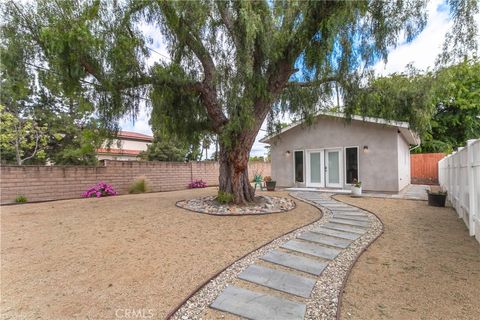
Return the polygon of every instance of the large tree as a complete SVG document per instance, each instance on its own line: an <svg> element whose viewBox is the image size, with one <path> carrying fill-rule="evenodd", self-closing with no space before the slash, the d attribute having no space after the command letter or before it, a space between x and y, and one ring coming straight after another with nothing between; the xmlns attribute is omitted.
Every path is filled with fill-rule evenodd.
<svg viewBox="0 0 480 320"><path fill-rule="evenodd" d="M152 0L136 1L59 1L39 0L34 4L23 6L10 2L6 5L7 23L16 27L20 36L36 46L37 54L33 61L47 65L49 69L59 75L65 92L88 95L95 103L101 119L107 123L113 123L126 113L137 113L141 101L147 101L167 128L181 137L207 131L219 136L220 191L233 194L236 203L252 201L255 193L248 180L247 165L250 151L260 127L267 117L273 121L278 112L287 111L305 118L326 104L336 85L344 86L358 69L367 67L380 58L386 59L388 51L402 36L410 42L426 24L425 1L388 1L380 0L358 1L173 1ZM158 29L159 38L153 41L164 42L172 58L168 62L146 63L151 52L142 31L145 26ZM450 2L455 17L470 17L477 9L476 0L454 1ZM460 39L457 45L472 45ZM463 38L465 32L452 34Z"/></svg>
<svg viewBox="0 0 480 320"><path fill-rule="evenodd" d="M450 66L439 66L435 69L427 72L416 70L411 67L405 72L382 77L371 76L363 87L357 90L355 96L350 96L347 105L350 113L357 113L409 122L410 126L420 134L422 142L419 148L415 148L415 152L451 152L454 148L465 145L467 140L480 137L480 60L472 59Z"/></svg>

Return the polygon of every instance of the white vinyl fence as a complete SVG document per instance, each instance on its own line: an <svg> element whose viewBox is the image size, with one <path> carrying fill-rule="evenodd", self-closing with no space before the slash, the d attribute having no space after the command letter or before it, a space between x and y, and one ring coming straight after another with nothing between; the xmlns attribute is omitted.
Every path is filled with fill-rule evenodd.
<svg viewBox="0 0 480 320"><path fill-rule="evenodd" d="M469 140L466 147L459 148L458 151L451 154L438 161L439 179L440 186L447 191L447 197L458 214L464 221L468 228L470 235L475 237L480 243L480 139Z"/></svg>

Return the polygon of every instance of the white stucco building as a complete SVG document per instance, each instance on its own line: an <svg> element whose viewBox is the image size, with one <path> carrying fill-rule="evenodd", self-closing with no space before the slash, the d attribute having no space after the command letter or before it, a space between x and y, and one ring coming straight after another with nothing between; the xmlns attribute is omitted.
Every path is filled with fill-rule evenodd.
<svg viewBox="0 0 480 320"><path fill-rule="evenodd" d="M138 155L139 157L140 152L147 150L147 146L153 141L153 137L148 135L133 132L125 131L119 131L117 135L117 139L113 140L110 145L105 144L101 149L97 149L97 154L98 160L139 160Z"/></svg>
<svg viewBox="0 0 480 320"><path fill-rule="evenodd" d="M363 189L367 191L398 192L410 184L410 146L420 144L420 139L409 127L408 123L389 121L383 119L354 116L349 123L343 114L325 112L317 115L312 125L308 126L301 123L294 124L282 129L280 133L265 138L260 141L271 145L272 171L272 178L277 181L277 187L304 187L337 189L349 189L355 179L361 181Z"/></svg>

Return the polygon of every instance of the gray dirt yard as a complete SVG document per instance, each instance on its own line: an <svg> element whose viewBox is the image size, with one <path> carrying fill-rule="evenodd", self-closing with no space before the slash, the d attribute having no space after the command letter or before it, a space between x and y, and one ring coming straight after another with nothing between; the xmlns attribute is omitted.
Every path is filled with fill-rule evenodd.
<svg viewBox="0 0 480 320"><path fill-rule="evenodd" d="M356 263L347 281L342 302L341 319L478 319L480 312L480 244L470 236L464 223L452 208L429 207L425 201L366 198L354 198L347 196L335 196L339 200L366 209L376 214L384 223L384 233L364 252Z"/></svg>
<svg viewBox="0 0 480 320"><path fill-rule="evenodd" d="M322 213L316 208L296 200L297 207L288 212L257 216L214 216L196 213L175 207L175 203L180 200L216 194L216 188L189 190L110 197L95 199L80 199L1 207L1 319L120 319L140 310L147 318L161 319L200 284L247 253L292 230L319 219ZM287 192L275 192L268 195L288 196Z"/></svg>

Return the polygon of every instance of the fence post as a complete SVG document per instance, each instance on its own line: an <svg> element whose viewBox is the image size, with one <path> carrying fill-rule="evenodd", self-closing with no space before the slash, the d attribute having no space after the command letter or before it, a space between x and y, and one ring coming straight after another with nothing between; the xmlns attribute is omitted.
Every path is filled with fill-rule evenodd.
<svg viewBox="0 0 480 320"><path fill-rule="evenodd" d="M475 236L475 219L477 214L477 210L476 205L477 202L475 198L477 196L475 192L474 172L474 168L473 143L476 141L472 139L467 141L467 183L469 199L469 210L468 208L469 216L469 232L470 236Z"/></svg>

